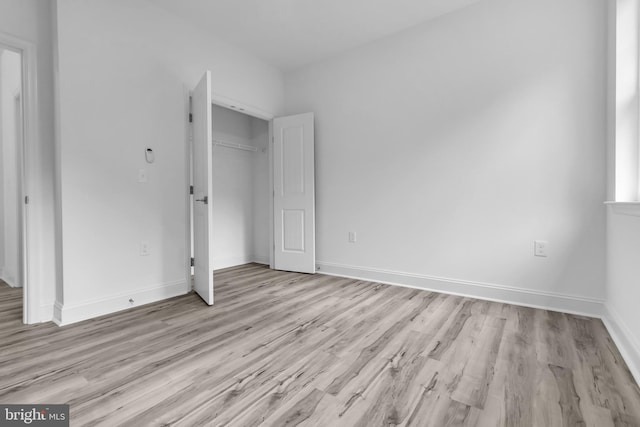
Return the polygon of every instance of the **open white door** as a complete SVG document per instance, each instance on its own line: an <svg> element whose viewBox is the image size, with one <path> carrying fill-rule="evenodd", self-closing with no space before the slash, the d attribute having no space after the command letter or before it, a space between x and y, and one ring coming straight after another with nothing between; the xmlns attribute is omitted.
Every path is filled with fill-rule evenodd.
<svg viewBox="0 0 640 427"><path fill-rule="evenodd" d="M212 198L212 118L211 95L211 72L207 70L192 94L193 156L193 211L194 223L193 227L194 245L194 289L208 305L212 305L214 301L213 291L213 270L210 259L213 241L212 234L213 214L211 202Z"/></svg>
<svg viewBox="0 0 640 427"><path fill-rule="evenodd" d="M274 148L273 152L274 182L274 269L308 273L315 273L315 182L314 159L314 113L306 113L292 116L275 118L273 122Z"/></svg>

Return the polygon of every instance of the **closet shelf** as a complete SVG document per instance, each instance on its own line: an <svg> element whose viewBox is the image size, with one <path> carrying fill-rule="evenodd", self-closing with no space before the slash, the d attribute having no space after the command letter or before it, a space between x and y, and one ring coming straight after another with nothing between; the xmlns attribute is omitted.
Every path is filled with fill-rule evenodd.
<svg viewBox="0 0 640 427"><path fill-rule="evenodd" d="M234 143L229 142L221 140L213 139L213 141L214 145L246 151L256 152L259 150L256 147L242 144Z"/></svg>

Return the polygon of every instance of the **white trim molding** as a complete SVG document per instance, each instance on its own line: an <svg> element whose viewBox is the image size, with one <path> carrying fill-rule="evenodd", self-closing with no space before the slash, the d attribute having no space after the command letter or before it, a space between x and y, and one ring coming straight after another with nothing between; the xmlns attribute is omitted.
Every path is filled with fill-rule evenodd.
<svg viewBox="0 0 640 427"><path fill-rule="evenodd" d="M263 110L259 107L253 106L223 95L219 93L211 92L212 103L244 114L268 121L272 120L275 117L273 113Z"/></svg>
<svg viewBox="0 0 640 427"><path fill-rule="evenodd" d="M252 262L259 264L268 265L270 264L268 255L253 255L252 259L253 261Z"/></svg>
<svg viewBox="0 0 640 427"><path fill-rule="evenodd" d="M262 255L257 255L253 254L251 255L242 255L227 257L221 258L223 257L216 258L212 260L214 266L214 270L223 269L246 264L253 263L269 265L269 260L268 256Z"/></svg>
<svg viewBox="0 0 640 427"><path fill-rule="evenodd" d="M0 279L1 279L8 285L12 288L18 288L21 286L18 286L14 277L2 276Z"/></svg>
<svg viewBox="0 0 640 427"><path fill-rule="evenodd" d="M34 43L6 33L0 32L0 44L20 51L22 56L22 62L23 138L23 143L20 149L22 166L21 175L20 201L27 195L36 202L40 192L40 187L37 179L39 138L38 127L37 62L37 49ZM42 279L38 274L38 269L42 261L39 249L41 232L40 225L33 219L42 213L42 207L36 203L26 208L21 204L20 214L23 222L21 233L23 251L22 256L23 306L23 322L28 324L37 323L43 320L40 315L40 297L43 285Z"/></svg>
<svg viewBox="0 0 640 427"><path fill-rule="evenodd" d="M39 313L39 321L41 322L45 322L52 321L54 313L55 306L54 302L49 304L43 304L40 306Z"/></svg>
<svg viewBox="0 0 640 427"><path fill-rule="evenodd" d="M609 201L604 203L605 205L611 207L612 211L617 214L622 215L636 216L640 216L640 202L621 202Z"/></svg>
<svg viewBox="0 0 640 427"><path fill-rule="evenodd" d="M486 300L587 316L601 318L604 307L604 300L548 292L544 292L501 285L415 274L395 271L353 266L317 261L317 273L351 278L420 289Z"/></svg>
<svg viewBox="0 0 640 427"><path fill-rule="evenodd" d="M190 290L189 286L184 280L169 282L161 285L139 290L117 294L109 297L76 304L62 304L57 301L54 305L54 316L53 321L60 326L63 326L81 321L143 305L163 300L188 293Z"/></svg>
<svg viewBox="0 0 640 427"><path fill-rule="evenodd" d="M602 319L605 326L626 363L631 373L639 385L640 383L640 344L635 338L629 327L609 304L605 304L604 311Z"/></svg>

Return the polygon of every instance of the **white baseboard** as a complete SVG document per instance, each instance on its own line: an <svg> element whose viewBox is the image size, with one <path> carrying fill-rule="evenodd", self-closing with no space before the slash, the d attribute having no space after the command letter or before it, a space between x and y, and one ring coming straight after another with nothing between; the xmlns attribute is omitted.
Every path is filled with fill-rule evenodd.
<svg viewBox="0 0 640 427"><path fill-rule="evenodd" d="M630 370L638 385L640 385L640 343L634 336L631 329L622 319L615 310L612 309L609 304L605 304L604 312L602 319L604 324Z"/></svg>
<svg viewBox="0 0 640 427"><path fill-rule="evenodd" d="M508 286L414 274L394 271L352 266L319 261L316 265L318 274L323 274L346 277L414 288L486 300L587 316L592 317L601 317L603 312L604 300L517 288Z"/></svg>
<svg viewBox="0 0 640 427"><path fill-rule="evenodd" d="M214 270L222 269L246 264L250 263L269 264L269 256L259 255L251 254L253 255L244 255L222 258L217 258L212 260Z"/></svg>
<svg viewBox="0 0 640 427"><path fill-rule="evenodd" d="M253 255L237 255L239 256L234 256L222 258L218 258L212 259L212 264L214 270L222 269L235 266L247 264L253 262Z"/></svg>
<svg viewBox="0 0 640 427"><path fill-rule="evenodd" d="M66 325L131 308L184 294L190 291L188 284L182 280L180 281L172 282L141 290L123 293L108 297L78 304L60 304L57 300L54 305L54 314L53 321L60 326ZM129 302L130 299L134 300L134 303Z"/></svg>
<svg viewBox="0 0 640 427"><path fill-rule="evenodd" d="M486 300L587 316L601 318L637 383L640 384L640 344L633 334L632 330L612 308L602 300L516 288L507 286L451 279L384 270L344 265L320 261L316 263L318 273L420 289Z"/></svg>
<svg viewBox="0 0 640 427"><path fill-rule="evenodd" d="M11 277L5 277L4 271L2 271L0 275L0 279L3 281L12 288L16 288L21 287L17 285L16 280L13 276Z"/></svg>
<svg viewBox="0 0 640 427"><path fill-rule="evenodd" d="M269 257L268 255L254 255L252 258L252 262L260 264L268 265L270 264Z"/></svg>

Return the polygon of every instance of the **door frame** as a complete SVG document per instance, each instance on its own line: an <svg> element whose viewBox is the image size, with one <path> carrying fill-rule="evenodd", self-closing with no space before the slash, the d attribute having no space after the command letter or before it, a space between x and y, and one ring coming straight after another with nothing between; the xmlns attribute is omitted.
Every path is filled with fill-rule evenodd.
<svg viewBox="0 0 640 427"><path fill-rule="evenodd" d="M193 289L192 277L193 271L190 261L193 254L193 221L192 198L189 189L193 186L192 169L192 164L193 160L192 155L192 127L190 121L192 88L185 85L183 86L184 102L184 117L185 144L184 148L185 156L185 181L187 187L185 193L185 210L186 214L185 229L185 293Z"/></svg>
<svg viewBox="0 0 640 427"><path fill-rule="evenodd" d="M269 202L268 210L269 214L268 222L269 226L269 264L270 268L274 267L273 189L273 121L275 114L243 102L211 91L211 100L213 104L244 114L264 120L268 122L268 161L269 191L272 196L268 198ZM190 122L191 106L191 88L185 87L185 112L186 170L186 176L187 188L185 200L186 208L186 241L187 255L185 261L186 281L188 290L193 289L191 278L193 271L190 261L193 254L193 217L192 200L193 196L188 190L193 183L192 170L192 158L193 154L192 143L192 127Z"/></svg>
<svg viewBox="0 0 640 427"><path fill-rule="evenodd" d="M21 222L20 238L21 242L20 266L22 278L23 294L23 323L27 324L38 323L44 319L48 320L52 313L41 313L40 288L40 283L33 278L38 277L37 271L36 248L38 244L36 233L31 233L33 211L25 201L27 196L38 194L36 171L37 171L38 120L37 108L38 102L36 89L37 85L37 53L35 44L9 34L0 32L0 44L3 48L21 53L22 102L22 140L17 149L20 166L18 174L19 214Z"/></svg>
<svg viewBox="0 0 640 427"><path fill-rule="evenodd" d="M274 269L274 248L273 205L273 193L274 189L273 176L273 120L276 116L272 113L259 108L225 96L214 92L212 92L211 96L213 104L244 114L264 120L268 122L268 148L267 152L268 158L268 165L269 185L268 192L272 195L268 198L269 202L268 210L269 214L268 222L269 226L269 236L268 240L269 250L269 268Z"/></svg>

